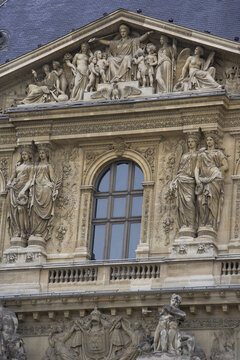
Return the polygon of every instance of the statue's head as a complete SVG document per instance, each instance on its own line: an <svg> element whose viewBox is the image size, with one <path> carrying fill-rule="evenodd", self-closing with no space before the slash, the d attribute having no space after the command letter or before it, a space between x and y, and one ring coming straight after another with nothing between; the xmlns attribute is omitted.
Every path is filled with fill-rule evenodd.
<svg viewBox="0 0 240 360"><path fill-rule="evenodd" d="M121 24L119 27L119 31L122 38L126 38L130 33L130 30L128 26L124 24Z"/></svg>
<svg viewBox="0 0 240 360"><path fill-rule="evenodd" d="M81 52L85 54L87 54L89 51L89 44L87 42L83 42L81 45Z"/></svg>
<svg viewBox="0 0 240 360"><path fill-rule="evenodd" d="M21 158L21 162L24 162L32 160L33 154L33 150L31 145L25 145L21 146L20 150Z"/></svg>
<svg viewBox="0 0 240 360"><path fill-rule="evenodd" d="M171 298L170 302L171 306L179 307L181 303L182 299L180 295L174 294L171 296Z"/></svg>
<svg viewBox="0 0 240 360"><path fill-rule="evenodd" d="M156 46L154 44L150 43L149 43L147 45L147 51L150 55L151 54L155 53L156 49Z"/></svg>
<svg viewBox="0 0 240 360"><path fill-rule="evenodd" d="M50 72L50 66L48 64L44 64L46 65L43 65L42 69L45 74L46 74Z"/></svg>
<svg viewBox="0 0 240 360"><path fill-rule="evenodd" d="M57 61L53 61L52 64L53 69L56 70L56 69L60 68L60 63Z"/></svg>
<svg viewBox="0 0 240 360"><path fill-rule="evenodd" d="M203 135L205 135L205 140L207 147L211 147L218 148L219 146L220 138L220 134L217 133L217 131L209 131L211 132L207 132Z"/></svg>
<svg viewBox="0 0 240 360"><path fill-rule="evenodd" d="M189 133L186 135L187 145L189 150L196 150L200 142L200 134L198 133Z"/></svg>
<svg viewBox="0 0 240 360"><path fill-rule="evenodd" d="M197 46L194 51L195 56L196 55L203 56L204 54L204 49L202 47L198 46Z"/></svg>
<svg viewBox="0 0 240 360"><path fill-rule="evenodd" d="M161 35L160 38L160 44L162 45L170 43L169 42L169 38L165 35Z"/></svg>
<svg viewBox="0 0 240 360"><path fill-rule="evenodd" d="M38 149L39 159L42 160L49 160L50 151L49 146L48 144L38 144Z"/></svg>

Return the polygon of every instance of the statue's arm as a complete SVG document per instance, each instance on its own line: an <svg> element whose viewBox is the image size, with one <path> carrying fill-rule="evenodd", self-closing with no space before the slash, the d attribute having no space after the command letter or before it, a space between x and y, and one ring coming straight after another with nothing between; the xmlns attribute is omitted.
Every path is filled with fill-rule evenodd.
<svg viewBox="0 0 240 360"><path fill-rule="evenodd" d="M98 42L105 45L109 46L111 43L111 41L99 38L91 38L91 40L90 38L88 42L90 43L97 42Z"/></svg>
<svg viewBox="0 0 240 360"><path fill-rule="evenodd" d="M188 72L190 63L191 61L191 57L189 57L186 61L185 65L183 66L182 70L181 79L180 77L179 81L183 80L186 76Z"/></svg>
<svg viewBox="0 0 240 360"><path fill-rule="evenodd" d="M47 165L49 166L49 177L51 182L55 181L54 180L54 173L53 168L51 164Z"/></svg>
<svg viewBox="0 0 240 360"><path fill-rule="evenodd" d="M141 36L140 37L139 39L140 41L141 42L147 39L149 35L153 33L155 31L149 31L147 32Z"/></svg>
<svg viewBox="0 0 240 360"><path fill-rule="evenodd" d="M197 160L195 170L194 172L195 176L196 183L199 184L201 183L199 177L199 160Z"/></svg>
<svg viewBox="0 0 240 360"><path fill-rule="evenodd" d="M220 168L220 169L223 175L226 171L227 171L229 167L227 159L224 157L223 161L222 159L222 164Z"/></svg>

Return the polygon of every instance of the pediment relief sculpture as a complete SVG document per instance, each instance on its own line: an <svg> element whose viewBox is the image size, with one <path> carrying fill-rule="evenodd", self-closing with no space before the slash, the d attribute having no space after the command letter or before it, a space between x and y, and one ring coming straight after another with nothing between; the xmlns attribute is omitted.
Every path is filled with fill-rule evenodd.
<svg viewBox="0 0 240 360"><path fill-rule="evenodd" d="M228 61L218 52L196 45L184 42L177 36L169 36L150 30L140 35L140 30L123 23L119 27L117 32L101 37L90 38L80 44L80 49L74 53L67 53L61 58L55 59L50 63L45 64L40 71L32 70L33 81L28 85L28 94L20 103L24 104L30 104L71 101L90 101L98 99L107 100L116 100L124 98L140 96L144 97L174 92L202 91L217 90L225 87L229 92L238 93L240 89L239 83L240 79L239 67L235 60L231 62L231 56Z"/></svg>

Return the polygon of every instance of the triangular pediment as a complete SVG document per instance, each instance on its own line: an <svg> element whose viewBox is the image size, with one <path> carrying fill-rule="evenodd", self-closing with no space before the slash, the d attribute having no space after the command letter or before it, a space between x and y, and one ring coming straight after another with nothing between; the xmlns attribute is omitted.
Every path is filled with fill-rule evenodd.
<svg viewBox="0 0 240 360"><path fill-rule="evenodd" d="M31 69L36 70L38 77L44 79L42 66L47 63L52 72L52 61L58 61L61 69L66 61L65 54L71 54L70 62L72 63L75 55L81 52L80 48L82 43L86 41L89 45L88 60L99 50L107 54L105 58L109 57L109 61L105 68L106 72L111 72L104 81L104 76L99 75L98 83L111 83L119 81L131 82L125 85L132 88L127 90L131 96L146 96L163 92L198 90L198 85L188 85L190 67L185 70L186 83L177 84L182 74L188 58L193 55L197 46L201 46L200 55L202 64L198 68L205 72L207 77L211 76L219 85L219 89L229 83L229 90L232 86L232 93L240 93L239 67L240 59L240 45L235 42L159 20L125 10L120 9L63 37L14 60L0 67L0 80L2 91L9 90L9 84L15 86L21 82L22 84L17 92L17 102L26 95L26 87L33 82ZM114 50L113 42L122 40L119 30L120 24L126 24L129 30L129 37L136 40L129 44L130 50L120 43L115 45L120 48ZM72 81L71 87L77 84L73 68L68 67L67 82ZM107 92L110 87L95 83L91 88L90 83L89 90L96 92L104 88ZM217 85L209 78L209 82L202 85L203 90L217 89ZM170 85L161 88L161 76L172 76ZM164 55L164 44L160 44L159 40L162 35L167 36L169 48ZM140 54L135 54L138 47L144 50L142 55L148 60L140 62ZM66 97L61 98L70 100L72 96L69 83ZM157 64L150 66L152 54L156 55ZM164 56L170 57L160 71L156 69L162 67L160 63L164 60ZM156 49L149 54L147 47L150 42ZM130 66L134 67L130 75L131 79L125 75ZM92 37L107 41L105 44L99 40L91 41ZM123 59L110 62L113 56ZM89 75L85 81L85 89L90 80ZM201 75L199 79L193 79L193 83L201 82ZM74 100L84 100L83 98L75 96ZM85 96L85 100L95 99L89 96ZM143 92L143 87L153 88ZM166 75L166 71L171 71L172 75ZM120 84L120 92L122 92L123 84ZM159 54L162 48L162 60ZM117 71L122 65L122 71ZM77 66L77 59L73 65ZM154 57L152 57L152 65L154 62ZM131 54L131 59L126 57ZM87 70L90 75L92 70ZM69 76L74 77L69 81ZM141 94L135 89L140 89ZM149 31L149 35L143 36ZM127 64L128 60L132 64ZM141 85L136 86L137 82ZM58 93L57 97L62 94Z"/></svg>

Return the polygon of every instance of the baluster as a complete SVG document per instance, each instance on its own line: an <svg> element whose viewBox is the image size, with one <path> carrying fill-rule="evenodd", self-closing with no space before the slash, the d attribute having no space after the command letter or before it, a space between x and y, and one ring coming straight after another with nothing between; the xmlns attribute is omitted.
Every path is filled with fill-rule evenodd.
<svg viewBox="0 0 240 360"><path fill-rule="evenodd" d="M158 278L160 277L160 265L156 265L155 268L155 276L153 277Z"/></svg>
<svg viewBox="0 0 240 360"><path fill-rule="evenodd" d="M63 270L59 270L59 282L63 282L64 281Z"/></svg>
<svg viewBox="0 0 240 360"><path fill-rule="evenodd" d="M52 283L53 283L53 271L50 270L49 273L49 281L47 282Z"/></svg>
<svg viewBox="0 0 240 360"><path fill-rule="evenodd" d="M119 267L115 267L116 275L116 279L119 280L120 280L120 276L121 276L120 272L120 268Z"/></svg>
<svg viewBox="0 0 240 360"><path fill-rule="evenodd" d="M145 278L151 278L151 273L152 267L150 265L146 265L145 268Z"/></svg>
<svg viewBox="0 0 240 360"><path fill-rule="evenodd" d="M82 267L80 270L79 268L80 274L79 278L80 282L83 282L84 280L83 272L84 270Z"/></svg>
<svg viewBox="0 0 240 360"><path fill-rule="evenodd" d="M239 274L240 273L239 270L239 262L236 262L236 274Z"/></svg>
<svg viewBox="0 0 240 360"><path fill-rule="evenodd" d="M225 263L221 263L221 275L225 275Z"/></svg>

